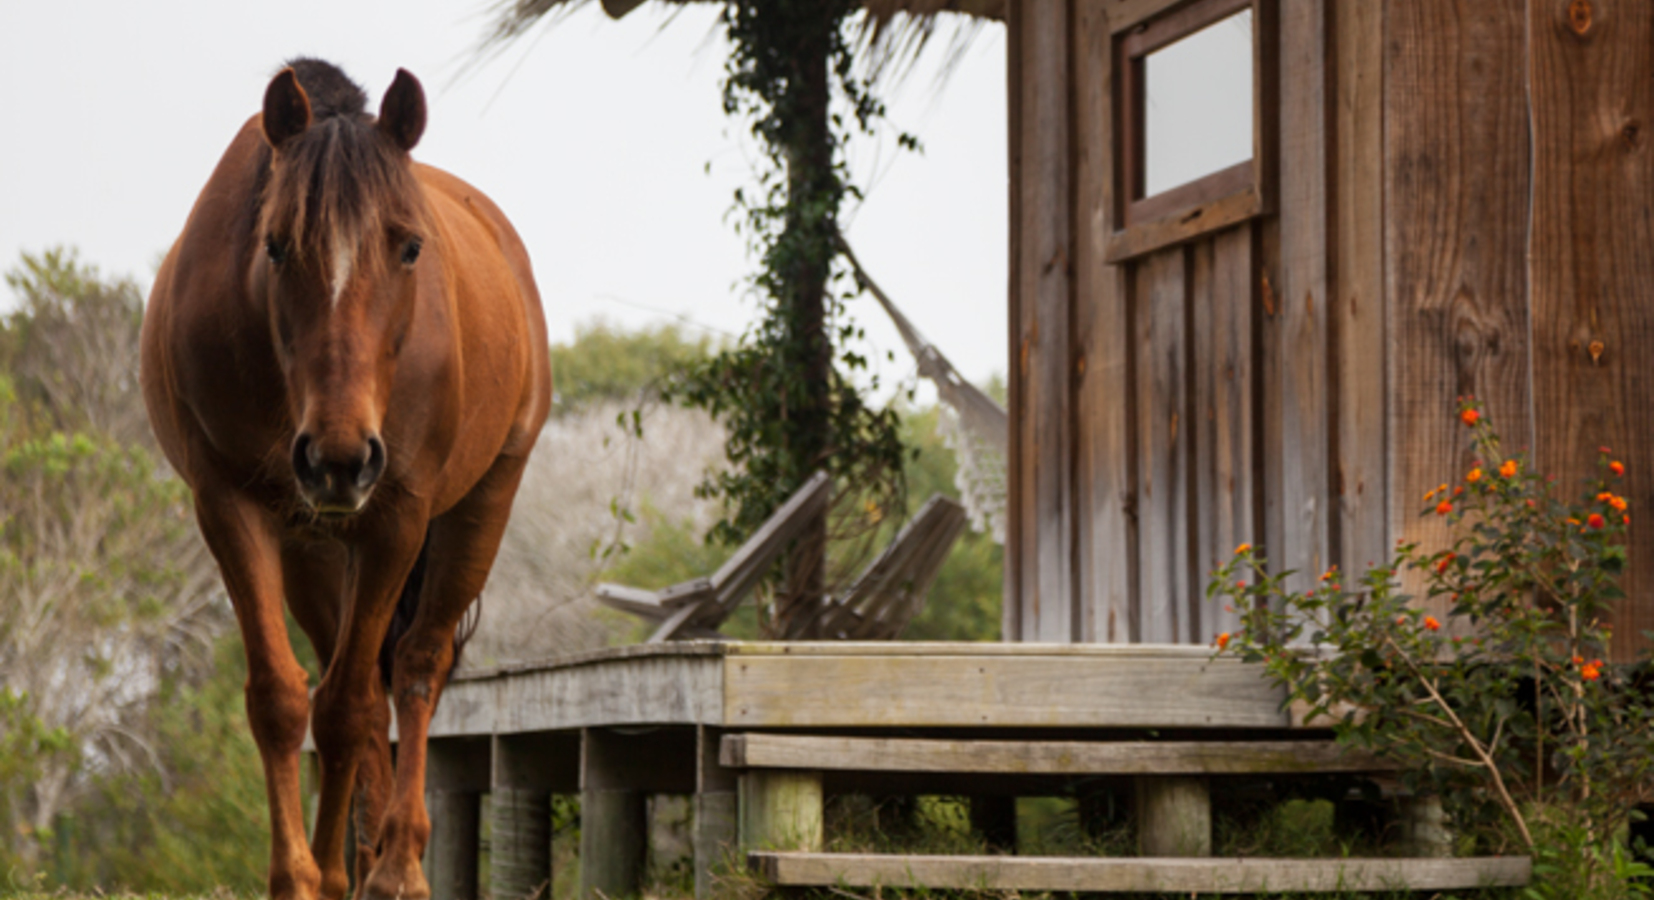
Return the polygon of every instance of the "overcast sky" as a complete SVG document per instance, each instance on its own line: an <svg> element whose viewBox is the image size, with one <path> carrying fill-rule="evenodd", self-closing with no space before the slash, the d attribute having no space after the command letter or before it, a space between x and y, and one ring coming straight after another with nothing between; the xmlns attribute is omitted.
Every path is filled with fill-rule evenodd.
<svg viewBox="0 0 1654 900"><path fill-rule="evenodd" d="M108 274L133 276L148 289L154 266L180 230L190 206L234 133L259 107L264 87L283 59L304 53L335 61L368 90L373 110L399 65L423 79L430 104L429 126L414 156L470 180L500 203L522 233L534 262L554 341L572 337L576 324L600 316L629 326L680 318L717 332L738 333L756 312L738 286L753 266L726 218L734 188L752 183L753 145L721 111L719 84L726 52L717 30L715 4L646 5L619 22L608 19L594 3L457 81L455 77L488 24L487 0L291 0L275 5L198 0L8 3L0 9L0 265L14 267L21 252L71 244ZM922 156L864 143L852 153L853 175L869 196L848 218L848 234L864 264L916 323L973 380L1006 371L1006 185L1003 27L983 28L940 92L933 88L946 36L902 83L885 87L893 126L916 133L926 145ZM854 308L878 350L900 349L900 341L870 298ZM885 379L909 377L913 363L900 354Z"/></svg>

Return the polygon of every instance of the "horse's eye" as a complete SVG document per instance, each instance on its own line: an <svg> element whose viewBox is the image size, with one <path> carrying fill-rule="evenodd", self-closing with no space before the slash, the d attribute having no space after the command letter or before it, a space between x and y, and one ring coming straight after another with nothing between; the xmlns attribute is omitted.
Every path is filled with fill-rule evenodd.
<svg viewBox="0 0 1654 900"><path fill-rule="evenodd" d="M265 249L268 257L273 264L279 266L284 262L286 255L286 249L284 245L274 237L267 237L265 244Z"/></svg>
<svg viewBox="0 0 1654 900"><path fill-rule="evenodd" d="M416 238L411 238L404 246L401 256L401 260L404 265L413 265L419 257L422 247L420 239Z"/></svg>

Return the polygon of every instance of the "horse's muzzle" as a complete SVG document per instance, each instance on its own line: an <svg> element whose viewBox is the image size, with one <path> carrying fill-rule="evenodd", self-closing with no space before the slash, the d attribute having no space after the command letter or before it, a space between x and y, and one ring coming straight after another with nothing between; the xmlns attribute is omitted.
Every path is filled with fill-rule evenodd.
<svg viewBox="0 0 1654 900"><path fill-rule="evenodd" d="M301 433L295 438L292 448L292 465L302 496L315 512L325 515L346 515L356 513L363 507L385 468L386 454L383 443L377 435L370 435L355 452L324 452L309 433Z"/></svg>

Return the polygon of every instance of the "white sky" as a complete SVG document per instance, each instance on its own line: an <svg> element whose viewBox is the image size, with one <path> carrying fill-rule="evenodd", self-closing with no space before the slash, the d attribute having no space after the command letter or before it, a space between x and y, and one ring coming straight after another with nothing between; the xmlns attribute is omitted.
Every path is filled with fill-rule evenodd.
<svg viewBox="0 0 1654 900"><path fill-rule="evenodd" d="M725 216L735 187L752 184L753 145L721 111L719 84L726 52L716 27L716 3L670 9L650 3L616 23L593 3L456 83L454 77L487 24L487 0L290 0L276 5L207 0L48 2L0 1L0 269L15 266L19 253L67 243L108 274L131 275L145 285L230 138L259 105L266 82L284 58L307 53L334 61L368 89L372 109L399 65L422 78L430 105L429 125L415 156L467 179L492 196L514 220L533 257L553 340L570 338L576 324L599 315L630 326L681 316L711 329L737 334L756 312L737 287L752 266ZM864 264L915 322L970 379L1006 371L1006 185L1003 27L989 24L938 93L933 87L948 35L940 35L917 70L900 84L886 86L891 125L916 133L926 145L922 155L896 153L892 139L852 152L853 175L869 196L848 218L847 232ZM853 306L876 349L899 352L882 370L886 380L908 377L913 367L882 313L869 297Z"/></svg>

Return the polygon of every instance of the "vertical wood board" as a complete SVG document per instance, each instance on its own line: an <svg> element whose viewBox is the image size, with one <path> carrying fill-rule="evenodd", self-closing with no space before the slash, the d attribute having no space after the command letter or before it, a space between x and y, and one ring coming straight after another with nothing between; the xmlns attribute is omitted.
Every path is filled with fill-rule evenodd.
<svg viewBox="0 0 1654 900"><path fill-rule="evenodd" d="M1629 662L1642 646L1641 632L1654 627L1654 532L1639 520L1654 500L1654 435L1642 424L1644 407L1654 392L1654 305L1648 298L1654 265L1654 150L1648 129L1654 124L1654 6L1640 0L1591 0L1583 18L1570 18L1570 2L1534 0L1528 4L1533 128L1533 213L1530 255L1535 451L1540 466L1557 477L1561 495L1573 499L1583 478L1597 477L1598 446L1608 446L1628 470L1611 488L1629 498L1633 519L1624 587L1628 595L1615 612L1614 657Z"/></svg>
<svg viewBox="0 0 1654 900"><path fill-rule="evenodd" d="M1424 493L1442 483L1458 483L1472 460L1468 431L1453 414L1458 395L1481 397L1510 448L1531 444L1526 263L1530 166L1523 6L1497 0L1461 0L1455 3L1391 3L1385 8L1384 191L1390 403L1388 428L1392 534L1430 549L1444 546L1450 537L1445 522L1437 516L1420 517Z"/></svg>
<svg viewBox="0 0 1654 900"><path fill-rule="evenodd" d="M1190 593L1188 406L1187 384L1188 356L1186 328L1188 280L1185 247L1160 250L1134 266L1132 299L1136 329L1138 414L1139 554L1138 628L1133 639L1149 643L1186 643L1189 626L1187 612Z"/></svg>
<svg viewBox="0 0 1654 900"><path fill-rule="evenodd" d="M1134 553L1132 508L1134 503L1131 462L1129 331L1123 269L1104 261L1107 238L1113 232L1112 49L1109 24L1098 3L1082 3L1075 5L1073 78L1075 130L1074 243L1074 426L1076 434L1076 586L1081 602L1080 641L1111 643L1129 641Z"/></svg>

